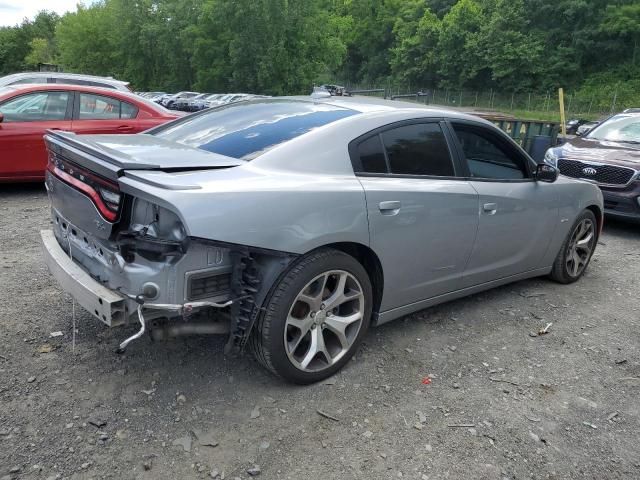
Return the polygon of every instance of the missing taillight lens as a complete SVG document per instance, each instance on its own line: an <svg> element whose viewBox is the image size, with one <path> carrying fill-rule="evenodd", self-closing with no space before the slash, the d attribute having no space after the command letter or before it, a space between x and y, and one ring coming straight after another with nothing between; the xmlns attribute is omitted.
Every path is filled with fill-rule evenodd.
<svg viewBox="0 0 640 480"><path fill-rule="evenodd" d="M48 170L59 179L78 190L90 198L96 206L101 215L111 223L117 219L122 200L122 195L117 184L87 170L52 153L49 154Z"/></svg>

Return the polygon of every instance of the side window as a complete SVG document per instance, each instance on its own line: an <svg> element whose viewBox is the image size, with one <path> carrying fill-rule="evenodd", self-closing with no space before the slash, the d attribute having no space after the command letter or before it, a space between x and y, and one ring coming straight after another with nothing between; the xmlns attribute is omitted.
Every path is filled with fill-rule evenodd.
<svg viewBox="0 0 640 480"><path fill-rule="evenodd" d="M121 114L120 118L125 119L132 119L136 117L138 112L138 108L126 102L121 102Z"/></svg>
<svg viewBox="0 0 640 480"><path fill-rule="evenodd" d="M363 172L371 173L387 173L388 170L382 145L379 135L376 135L360 143L357 150L361 163Z"/></svg>
<svg viewBox="0 0 640 480"><path fill-rule="evenodd" d="M68 92L57 91L55 92L36 92L20 96L7 101L0 106L0 112L3 114L5 122L55 121L65 119L69 96Z"/></svg>
<svg viewBox="0 0 640 480"><path fill-rule="evenodd" d="M455 172L449 150L442 129L438 123L423 123L402 126L382 132L381 136L387 155L390 173L397 174L403 174L437 176L454 176Z"/></svg>
<svg viewBox="0 0 640 480"><path fill-rule="evenodd" d="M472 177L505 180L523 179L528 177L521 155L508 146L501 143L490 134L483 132L481 128L468 127L454 124L453 128L461 145Z"/></svg>
<svg viewBox="0 0 640 480"><path fill-rule="evenodd" d="M100 95L80 93L79 120L100 119L104 120L111 119L120 119L120 100Z"/></svg>

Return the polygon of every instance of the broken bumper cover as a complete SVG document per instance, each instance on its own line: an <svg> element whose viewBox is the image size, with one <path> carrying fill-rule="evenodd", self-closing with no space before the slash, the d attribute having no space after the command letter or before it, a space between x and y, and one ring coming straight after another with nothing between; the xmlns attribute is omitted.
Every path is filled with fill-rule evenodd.
<svg viewBox="0 0 640 480"><path fill-rule="evenodd" d="M42 230L41 236L45 261L50 272L58 282L64 291L68 293L86 310L108 326L112 327L124 324L128 316L126 306L127 298L105 287L95 280L71 259L59 244L52 230Z"/></svg>

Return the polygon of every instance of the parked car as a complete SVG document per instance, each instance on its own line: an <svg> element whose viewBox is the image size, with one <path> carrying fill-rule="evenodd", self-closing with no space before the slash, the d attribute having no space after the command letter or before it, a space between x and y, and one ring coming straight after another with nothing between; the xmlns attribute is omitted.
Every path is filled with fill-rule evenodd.
<svg viewBox="0 0 640 480"><path fill-rule="evenodd" d="M174 109L178 110L190 112L195 111L191 105L194 101L201 100L212 94L209 93L201 93L191 97L183 98L179 99L175 102Z"/></svg>
<svg viewBox="0 0 640 480"><path fill-rule="evenodd" d="M331 94L329 95L336 96L348 96L349 94L346 88L347 87L337 85L329 84L325 84L320 86L321 89L325 90Z"/></svg>
<svg viewBox="0 0 640 480"><path fill-rule="evenodd" d="M454 111L396 107L390 102L331 97L325 101L290 99L262 99L231 104L187 116L139 135L113 136L77 136L55 131L45 136L50 153L47 177L54 229L42 233L46 263L62 287L90 312L109 326L138 320L141 330L120 344L122 350L148 330L154 338L193 333L229 333L229 349L249 345L265 368L297 384L317 381L332 375L349 361L369 328L436 304L518 280L547 274L560 283L576 282L587 268L602 226L602 195L595 185L558 176L556 167L536 163L507 135L487 121Z"/></svg>
<svg viewBox="0 0 640 480"><path fill-rule="evenodd" d="M46 85L21 85L0 88L0 182L29 181L43 181L47 162L47 156L43 136L48 129L74 132L78 134L133 133L139 132L176 118L175 114L132 93L103 88L73 85L44 84Z"/></svg>
<svg viewBox="0 0 640 480"><path fill-rule="evenodd" d="M583 136L600 124L600 121L589 121L579 125L576 129L576 135L579 136Z"/></svg>
<svg viewBox="0 0 640 480"><path fill-rule="evenodd" d="M588 122L587 120L581 119L571 119L573 120L569 120L566 124L566 133L570 135L576 135L578 128Z"/></svg>
<svg viewBox="0 0 640 480"><path fill-rule="evenodd" d="M166 95L166 92L157 91L155 92L144 92L142 95L143 97L151 100L155 98L159 97L163 95Z"/></svg>
<svg viewBox="0 0 640 480"><path fill-rule="evenodd" d="M640 112L638 113L623 113L615 115L606 120L583 136L570 140L561 146L549 149L545 156L545 162L558 167L561 173L566 176L586 180L599 186L603 192L605 213L611 216L640 221Z"/></svg>
<svg viewBox="0 0 640 480"><path fill-rule="evenodd" d="M111 77L104 77L89 75L60 72L24 72L8 75L0 78L0 88L6 86L29 84L69 84L107 88L113 89L130 93L129 82L117 80Z"/></svg>
<svg viewBox="0 0 640 480"><path fill-rule="evenodd" d="M198 92L182 91L167 97L162 100L162 105L169 109L176 109L175 106L179 100L192 98L198 95Z"/></svg>
<svg viewBox="0 0 640 480"><path fill-rule="evenodd" d="M203 97L196 97L189 102L189 107L190 111L199 111L214 106L220 98L224 96L224 94L207 94Z"/></svg>

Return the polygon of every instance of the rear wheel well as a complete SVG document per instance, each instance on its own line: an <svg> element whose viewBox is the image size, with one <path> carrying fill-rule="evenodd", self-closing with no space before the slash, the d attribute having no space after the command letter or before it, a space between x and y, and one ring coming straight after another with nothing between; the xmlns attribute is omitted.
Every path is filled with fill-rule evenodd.
<svg viewBox="0 0 640 480"><path fill-rule="evenodd" d="M384 287L384 277L381 263L378 257L372 249L362 244L350 242L341 242L332 244L324 245L325 248L332 248L343 252L355 258L365 269L368 275L372 285L373 297L373 315L379 313Z"/></svg>

